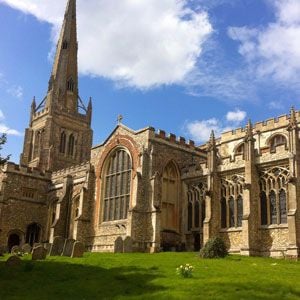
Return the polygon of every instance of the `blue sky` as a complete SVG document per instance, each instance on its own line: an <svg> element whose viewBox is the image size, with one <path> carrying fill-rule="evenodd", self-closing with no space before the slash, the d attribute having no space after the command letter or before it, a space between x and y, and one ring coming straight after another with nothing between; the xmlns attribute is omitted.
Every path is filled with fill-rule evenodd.
<svg viewBox="0 0 300 300"><path fill-rule="evenodd" d="M86 101L90 95L93 99L93 115L94 145L101 143L114 128L118 113L124 116L123 124L135 129L151 126L192 139L199 144L205 142L212 128L219 134L225 130L245 125L249 117L254 122L288 113L291 106L300 107L300 0L294 0L102 0L78 0L78 33L79 45L80 97ZM30 105L34 95L39 102L45 95L52 64L53 50L55 46L65 7L65 1L36 0L0 0L0 131L9 133L3 154L12 154L12 160L18 163L23 144L24 128L28 126Z"/></svg>

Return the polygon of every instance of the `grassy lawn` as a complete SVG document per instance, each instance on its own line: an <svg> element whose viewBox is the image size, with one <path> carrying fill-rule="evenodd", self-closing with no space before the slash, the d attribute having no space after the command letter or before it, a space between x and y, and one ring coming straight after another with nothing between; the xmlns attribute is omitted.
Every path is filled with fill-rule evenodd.
<svg viewBox="0 0 300 300"><path fill-rule="evenodd" d="M263 258L252 258L236 256L230 256L225 259L209 260L199 259L196 253L127 254L94 254L86 253L84 258L74 259L59 257L49 257L46 261L30 262L30 256L24 257L21 266L15 269L5 267L4 262L7 257L0 258L0 300L11 299L89 299L300 299L300 263L296 262ZM176 273L176 267L187 262L195 267L193 278L181 278Z"/></svg>

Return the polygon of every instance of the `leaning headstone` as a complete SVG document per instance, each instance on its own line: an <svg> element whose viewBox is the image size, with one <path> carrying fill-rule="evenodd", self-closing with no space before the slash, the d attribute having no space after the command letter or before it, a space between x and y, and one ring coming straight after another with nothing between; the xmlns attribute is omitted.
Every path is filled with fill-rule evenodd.
<svg viewBox="0 0 300 300"><path fill-rule="evenodd" d="M133 241L131 237L127 236L124 241L124 253L129 253L133 252Z"/></svg>
<svg viewBox="0 0 300 300"><path fill-rule="evenodd" d="M67 239L65 242L65 243L62 255L65 256L71 257L73 249L74 243L77 242L73 239Z"/></svg>
<svg viewBox="0 0 300 300"><path fill-rule="evenodd" d="M21 247L17 245L15 246L13 246L11 250L11 254L18 255L22 253L23 253L23 251Z"/></svg>
<svg viewBox="0 0 300 300"><path fill-rule="evenodd" d="M10 257L6 260L5 265L8 267L16 267L20 266L21 262L21 261L20 257L19 257L15 255L14 255Z"/></svg>
<svg viewBox="0 0 300 300"><path fill-rule="evenodd" d="M114 245L114 253L123 253L124 249L124 242L121 236L120 236L115 240Z"/></svg>
<svg viewBox="0 0 300 300"><path fill-rule="evenodd" d="M27 243L28 244L24 244L22 247L22 251L27 254L31 253L32 249L31 245Z"/></svg>
<svg viewBox="0 0 300 300"><path fill-rule="evenodd" d="M85 249L84 244L80 242L76 241L73 245L73 248L71 256L73 258L79 258L83 256Z"/></svg>
<svg viewBox="0 0 300 300"><path fill-rule="evenodd" d="M46 259L47 251L43 246L38 246L34 248L33 249L32 256L32 260L44 260Z"/></svg>
<svg viewBox="0 0 300 300"><path fill-rule="evenodd" d="M65 240L64 238L58 236L54 238L53 243L51 247L50 254L50 256L60 256L62 254L64 246Z"/></svg>

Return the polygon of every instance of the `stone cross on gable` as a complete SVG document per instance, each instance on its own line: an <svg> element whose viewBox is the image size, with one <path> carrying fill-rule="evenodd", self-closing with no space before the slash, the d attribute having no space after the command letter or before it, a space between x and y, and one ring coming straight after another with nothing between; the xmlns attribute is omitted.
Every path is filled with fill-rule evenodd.
<svg viewBox="0 0 300 300"><path fill-rule="evenodd" d="M122 115L118 115L117 120L117 124L120 125L122 123L123 117Z"/></svg>

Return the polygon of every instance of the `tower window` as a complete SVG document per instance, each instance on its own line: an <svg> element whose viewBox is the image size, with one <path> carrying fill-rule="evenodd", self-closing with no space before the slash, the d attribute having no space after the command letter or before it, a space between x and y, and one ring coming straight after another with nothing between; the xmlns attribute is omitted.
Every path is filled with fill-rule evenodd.
<svg viewBox="0 0 300 300"><path fill-rule="evenodd" d="M64 41L62 45L62 49L64 49L64 50L68 48L68 42L66 41Z"/></svg>
<svg viewBox="0 0 300 300"><path fill-rule="evenodd" d="M67 90L73 92L74 90L75 84L72 78L70 78L67 82Z"/></svg>
<svg viewBox="0 0 300 300"><path fill-rule="evenodd" d="M71 134L69 138L68 145L68 154L69 156L73 156L74 155L74 151L75 139L73 134Z"/></svg>
<svg viewBox="0 0 300 300"><path fill-rule="evenodd" d="M63 132L61 133L60 146L60 153L65 153L66 143L66 136L65 132Z"/></svg>

